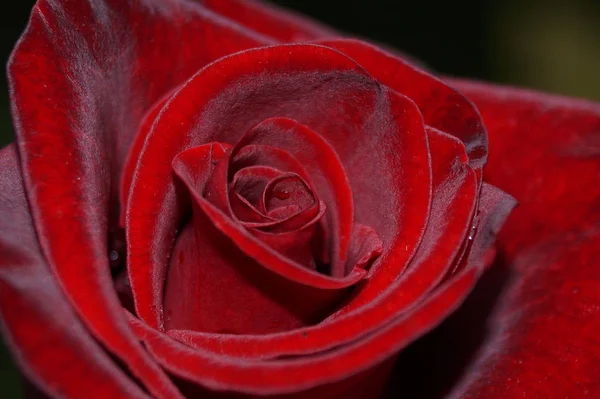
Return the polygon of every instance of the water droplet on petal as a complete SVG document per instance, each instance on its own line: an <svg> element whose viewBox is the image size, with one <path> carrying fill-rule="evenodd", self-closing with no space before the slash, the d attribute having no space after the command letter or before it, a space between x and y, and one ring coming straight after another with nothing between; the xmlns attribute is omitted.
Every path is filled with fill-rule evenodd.
<svg viewBox="0 0 600 399"><path fill-rule="evenodd" d="M477 226L473 225L469 233L468 240L471 241L474 239L476 231L476 227Z"/></svg>
<svg viewBox="0 0 600 399"><path fill-rule="evenodd" d="M277 190L273 192L273 194L277 199L281 200L285 200L289 198L291 194L290 193L288 190Z"/></svg>
<svg viewBox="0 0 600 399"><path fill-rule="evenodd" d="M117 251L115 250L111 250L109 254L109 259L112 261L116 261L119 257L119 255Z"/></svg>

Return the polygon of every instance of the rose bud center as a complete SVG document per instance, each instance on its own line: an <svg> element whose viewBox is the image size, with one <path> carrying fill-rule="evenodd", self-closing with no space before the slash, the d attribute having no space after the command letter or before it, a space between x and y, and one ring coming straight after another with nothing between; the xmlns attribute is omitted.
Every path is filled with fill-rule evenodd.
<svg viewBox="0 0 600 399"><path fill-rule="evenodd" d="M173 164L175 172L186 186L192 201L192 217L178 237L172 256L166 286L166 328L242 334L283 331L319 322L348 295L353 286L366 275L366 270L381 252L381 241L374 230L359 224L352 225L351 213L340 220L340 208L352 200L343 167L327 142L316 133L292 120L275 118L256 125L234 145L215 142L186 150L178 155ZM344 237L336 234L342 224L351 228L349 246L343 251L339 250ZM319 164L318 160L324 152L334 173ZM307 141L307 146L297 146L298 141Z"/></svg>

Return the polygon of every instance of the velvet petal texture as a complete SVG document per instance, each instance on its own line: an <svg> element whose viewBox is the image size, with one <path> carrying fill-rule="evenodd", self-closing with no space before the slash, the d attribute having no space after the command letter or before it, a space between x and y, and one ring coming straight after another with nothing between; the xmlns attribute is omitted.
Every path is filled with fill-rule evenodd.
<svg viewBox="0 0 600 399"><path fill-rule="evenodd" d="M354 202L351 188L344 167L335 150L325 139L305 125L300 124L292 119L279 117L267 119L252 128L247 134L242 137L233 150L233 156L245 145L269 145L284 150L305 166L316 191L328 209L326 226L329 234L333 237L329 245L331 250L327 257L330 263L331 270L330 275L337 277L344 277L348 250L352 233L354 218Z"/></svg>
<svg viewBox="0 0 600 399"><path fill-rule="evenodd" d="M0 257L0 313L2 317L1 327L6 342L14 351L15 359L28 379L41 389L56 397L123 398L150 398L147 394L118 367L99 344L93 338L73 310L49 268L39 246L23 188L16 151L13 144L0 150Z"/></svg>
<svg viewBox="0 0 600 399"><path fill-rule="evenodd" d="M136 376L142 378L151 392L159 397L179 397L178 393L166 376L146 355L120 315L120 305L111 285L106 243L109 222L116 221L119 173L130 143L143 114L154 102L205 64L231 52L267 43L268 39L221 19L193 2L133 1L69 1L41 0L34 6L29 24L10 61L8 68L12 107L24 181L42 250L74 307L87 326L108 349L121 358ZM153 36L153 41L139 39Z"/></svg>
<svg viewBox="0 0 600 399"><path fill-rule="evenodd" d="M162 288L171 245L181 216L181 200L169 169L165 168L178 153L190 147L212 141L232 144L251 128L272 117L283 117L309 127L327 140L338 155L350 182L356 211L355 221L374 228L386 246L395 250L396 262L387 262L389 279L401 272L418 244L424 228L431 199L430 165L426 136L418 109L409 99L378 84L353 60L334 50L318 45L285 45L246 51L225 58L201 70L172 96L149 131L140 133L146 135L145 144L140 154L128 204L128 241L130 257L129 270L138 315L153 325L162 328ZM223 207L214 208L207 202L199 201L208 216L231 233L235 227L230 216L222 213ZM317 284L321 287L339 285L340 281L360 277L361 271L355 270L341 280L321 275L314 275L303 283ZM246 252L259 248L239 234L226 233ZM348 208L347 200L341 197L331 210ZM324 176L314 173L311 177L317 187ZM352 231L347 226L339 232L349 235ZM372 158L373 152L382 150L381 157ZM393 173L397 168L405 172L401 175ZM322 163L312 155L315 165ZM385 196L386 202L374 200ZM349 238L337 237L343 242ZM338 182L333 187L342 187ZM326 196L327 191L318 194Z"/></svg>
<svg viewBox="0 0 600 399"><path fill-rule="evenodd" d="M515 278L491 315L491 334L452 393L455 398L578 397L600 394L597 329L600 278L596 270L600 224L599 153L600 110L597 105L459 81L447 83L382 50L356 40L332 39L332 30L251 0L42 0L34 7L31 22L8 66L21 171L13 148L0 150L0 251L0 308L3 331L27 377L39 388L57 397L250 397L264 394L282 398L330 397L359 398L378 396L398 352L430 330L459 307L495 255L494 239L515 201L491 183L512 194L522 203L499 238L502 264ZM113 288L108 257L119 217L127 232L128 272L118 274L116 289L126 296L130 281L136 314L124 312ZM318 259L332 267L325 271L309 259L311 234L322 234ZM74 378L52 364L59 352L67 367L78 360ZM490 132L491 161L483 176L489 142L475 101ZM464 324L454 333L466 337Z"/></svg>
<svg viewBox="0 0 600 399"><path fill-rule="evenodd" d="M340 281L319 279L322 275L306 268L284 254L276 253L273 236L269 242L258 242L263 237L256 237L224 215L210 202L210 191L207 186L222 164L228 162L230 152L226 155L220 144L208 144L189 149L179 154L173 162L175 171L189 189L194 202L194 214L191 223L178 238L172 257L166 284L165 305L168 319L166 328L186 328L211 332L244 333L266 333L283 329L290 329L319 321L327 315L343 293L365 273L358 269L346 279ZM292 236L292 244L300 245L299 238ZM289 232L276 236L282 239L294 232Z"/></svg>
<svg viewBox="0 0 600 399"><path fill-rule="evenodd" d="M595 397L600 395L600 343L597 332L600 328L600 275L598 264L600 241L600 105L587 102L521 90L456 80L452 82L476 103L482 114L490 135L490 151L491 155L485 178L497 186L513 193L520 205L509 219L499 238L499 245L503 254L501 266L510 277L488 319L490 333L466 371L452 398L522 398Z"/></svg>
<svg viewBox="0 0 600 399"><path fill-rule="evenodd" d="M414 101L422 115L425 125L432 129L444 132L453 136L463 142L468 156L470 165L476 171L479 186L482 178L482 171L487 158L487 135L477 109L473 105L466 97L442 81L410 64L404 60L364 42L350 39L337 39L333 40L318 41L319 43L340 50L355 60L369 72L376 79L390 88L399 92ZM376 275L345 310L350 310L368 303L378 295L382 288L387 286L397 276L393 274L381 273Z"/></svg>
<svg viewBox="0 0 600 399"><path fill-rule="evenodd" d="M234 390L252 394L285 393L302 391L320 386L325 391L328 384L353 377L358 373L379 364L419 335L433 327L443 316L456 307L476 282L478 268L470 268L456 277L452 282L426 300L414 313L379 331L375 334L343 349L331 353L288 361L256 362L241 361L224 356L220 358L198 349L192 349L145 325L140 320L132 320L133 326L138 330L138 334L162 365L175 374L209 388L217 390ZM346 380L347 387L345 393L352 392L353 380ZM172 353L179 353L175 358Z"/></svg>
<svg viewBox="0 0 600 399"><path fill-rule="evenodd" d="M194 347L245 358L273 358L279 356L307 354L327 350L354 341L388 323L394 316L404 313L436 287L453 265L471 229L476 203L476 175L467 164L468 159L464 147L460 141L448 135L432 131L428 134L432 157L432 166L434 186L434 197L430 219L421 245L407 272L369 305L351 312L335 312L323 323L284 334L231 336L226 341L217 335L189 331L171 330L168 334ZM448 221L447 215L453 215ZM336 340L330 339L335 334Z"/></svg>
<svg viewBox="0 0 600 399"><path fill-rule="evenodd" d="M497 231L514 204L513 200L495 188L485 185L483 189L483 201L486 205L496 204L500 206L485 207L480 219L481 227L473 245L477 250L471 252L467 262L467 267L417 306L377 331L337 350L318 353L311 356L276 359L264 362L244 360L207 352L201 349L193 349L176 342L135 318L130 317L133 326L150 350L167 369L177 375L215 391L232 390L253 394L296 393L306 396L315 395L325 398L333 386L339 394L357 398L355 389L364 394L376 379L357 386L351 378L378 364L385 365L384 361L393 353L439 322L441 316L454 309L459 304L475 283L479 274L493 257L481 255L490 254L490 237ZM178 353L177 358L172 357L172 353Z"/></svg>

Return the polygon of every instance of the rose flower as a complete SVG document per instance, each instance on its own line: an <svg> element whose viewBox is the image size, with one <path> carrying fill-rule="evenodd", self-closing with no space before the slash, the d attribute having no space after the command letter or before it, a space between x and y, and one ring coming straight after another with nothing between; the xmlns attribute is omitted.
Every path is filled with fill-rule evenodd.
<svg viewBox="0 0 600 399"><path fill-rule="evenodd" d="M17 140L0 151L0 310L4 337L28 383L43 396L60 398L338 398L433 397L431 386L451 398L571 398L600 395L600 294L600 235L600 105L501 87L434 76L396 54L360 40L348 38L301 17L248 0L39 0L8 65L12 113ZM473 305L497 295L486 317L488 334L473 340ZM470 339L478 348L446 378L432 364L452 364L453 352ZM496 294L485 285L502 273L510 277Z"/></svg>

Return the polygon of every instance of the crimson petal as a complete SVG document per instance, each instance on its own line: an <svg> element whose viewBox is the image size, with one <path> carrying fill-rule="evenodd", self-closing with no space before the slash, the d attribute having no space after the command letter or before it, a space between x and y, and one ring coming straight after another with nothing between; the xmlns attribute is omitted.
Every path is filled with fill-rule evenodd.
<svg viewBox="0 0 600 399"><path fill-rule="evenodd" d="M319 196L329 210L326 216L333 240L331 244L331 275L335 277L344 277L346 258L352 232L352 226L354 219L354 213L352 193L344 168L337 154L327 141L306 126L288 118L276 117L264 121L254 127L245 135L241 138L232 151L232 156L237 155L237 151L247 145L268 145L284 150L304 165Z"/></svg>
<svg viewBox="0 0 600 399"><path fill-rule="evenodd" d="M288 152L276 147L268 145L246 145L238 151L235 157L231 160L230 173L252 165L262 165L284 171L290 171L298 174L304 181L308 183L312 191L317 191L312 183L309 175L305 168L298 159L294 157Z"/></svg>
<svg viewBox="0 0 600 399"><path fill-rule="evenodd" d="M600 165L598 161L600 152L600 104L528 91L472 82L455 80L450 82L458 87L476 103L490 132L490 151L500 155L490 161L485 172L486 181L512 194L520 203L511 219L518 219L519 223L508 223L501 237L506 251L514 253L530 245L572 229L593 228L600 219L600 186L597 182L600 175Z"/></svg>
<svg viewBox="0 0 600 399"><path fill-rule="evenodd" d="M357 61L374 77L379 81L400 93L404 94L416 103L421 111L426 124L441 131L454 135L465 144L471 165L481 179L481 171L487 160L487 137L485 129L477 109L468 98L439 79L396 56L367 43L352 39L337 39L318 42L322 44L340 50Z"/></svg>
<svg viewBox="0 0 600 399"><path fill-rule="evenodd" d="M188 328L212 332L243 333L262 333L294 328L307 324L313 324L325 316L338 301L343 289L354 282L361 275L353 272L347 280L318 279L319 275L273 253L274 239L280 240L276 244L280 248L288 242L292 244L285 255L294 259L301 243L298 235L304 234L304 229L296 232L273 235L266 244L256 240L250 233L227 217L215 217L214 212L220 212L202 196L210 181L210 177L220 162L226 162L228 155L219 145L208 144L187 150L176 157L173 163L174 171L188 187L195 202L193 221L184 230L178 238L173 254L165 289L166 328ZM313 283L309 285L325 284L324 289L298 284L304 281ZM291 278L282 277L278 274L290 274Z"/></svg>
<svg viewBox="0 0 600 399"><path fill-rule="evenodd" d="M498 238L497 244L502 251L500 270L512 277L497 300L498 304L488 316L488 329L492 332L483 343L464 374L461 382L451 398L593 397L600 395L600 387L597 376L600 371L598 331L600 327L598 315L600 300L600 276L597 259L600 255L600 187L597 180L600 175L600 105L586 101L473 82L455 80L451 82L474 100L481 112L489 132L490 152L499 156L491 158L485 172L486 180L513 194L519 203Z"/></svg>
<svg viewBox="0 0 600 399"><path fill-rule="evenodd" d="M384 245L382 256L371 266L370 275L359 292L346 307L346 311L368 304L403 273L416 252L425 231L431 207L432 191L431 158L426 131L421 114L415 103L406 97L383 86L380 107L370 120L363 133L351 139L333 134L324 135L332 144L342 160L349 178L355 204L355 222L369 226L376 231Z"/></svg>
<svg viewBox="0 0 600 399"><path fill-rule="evenodd" d="M367 305L350 312L339 312L318 325L283 334L232 336L225 340L216 335L185 331L169 331L169 335L193 347L243 358L271 358L279 356L305 354L322 351L351 342L379 328L393 318L407 311L438 284L452 265L458 252L469 233L476 204L476 180L474 172L466 164L468 160L464 146L460 141L449 135L434 131L429 131L429 140L433 155L432 162L435 186L431 220L428 225L423 241L410 269L392 285L385 287L382 295ZM396 244L398 251L404 250L405 244L401 241ZM337 339L330 340L333 333ZM447 215L453 215L448 221Z"/></svg>
<svg viewBox="0 0 600 399"><path fill-rule="evenodd" d="M273 218L266 215L257 207L263 192L269 180L281 174L280 170L266 166L250 166L242 169L235 173L232 181L229 185L229 203L231 207L233 216L242 222L243 225L247 227L249 223L262 223L276 221Z"/></svg>
<svg viewBox="0 0 600 399"><path fill-rule="evenodd" d="M38 387L53 397L120 398L150 398L138 385L125 374L94 339L76 315L51 272L40 249L23 189L15 147L12 145L0 150L0 250L0 313L2 317L0 326L7 344L25 375Z"/></svg>
<svg viewBox="0 0 600 399"><path fill-rule="evenodd" d="M346 288L356 283L365 275L365 271L357 268L342 278L334 278L308 270L287 257L283 256L269 246L259 240L241 225L225 214L202 195L204 191L199 181L207 180L205 184L210 182L210 176L199 178L194 173L205 168L198 166L198 162L203 158L194 153L203 150L206 146L200 146L184 152L174 160L174 170L188 188L194 203L199 209L214 225L220 231L229 239L237 245L238 249L270 271L285 277L292 282L313 288L328 290L337 290ZM206 234L203 228L208 221L194 220L195 228L197 232L197 240L201 241Z"/></svg>
<svg viewBox="0 0 600 399"><path fill-rule="evenodd" d="M96 338L123 361L154 395L161 397L180 397L172 384L141 348L120 312L121 308L116 293L112 290L106 245L109 223L116 223L119 173L133 135L144 113L161 97L203 65L231 52L267 43L269 39L217 18L210 12L191 2L101 0L92 2L83 0L65 1L39 0L33 8L29 24L9 62L8 69L13 118L22 162L22 173L41 247L49 264L77 312ZM153 41L138 39L153 36Z"/></svg>
<svg viewBox="0 0 600 399"><path fill-rule="evenodd" d="M337 51L316 45L284 45L251 50L226 57L201 70L171 97L148 132L143 132L145 143L139 158L128 205L127 224L130 281L136 294L136 310L139 316L156 327L161 327L162 286L166 273L170 250L180 218L177 192L173 175L164 165L170 163L176 154L188 148L210 142L234 143L246 131L261 121L275 115L293 118L320 132L334 131L339 135L355 135L361 126L378 106L379 86L353 61ZM343 113L332 118L333 109L337 114L343 108ZM240 86L235 83L243 80L244 84Z"/></svg>
<svg viewBox="0 0 600 399"><path fill-rule="evenodd" d="M348 378L368 369L384 363L388 358L422 334L437 325L444 317L458 306L474 285L481 270L479 266L469 268L460 274L421 304L418 308L371 335L350 345L333 352L287 360L274 360L266 362L242 360L220 355L189 347L150 327L140 320L130 317L131 325L159 362L169 371L179 376L213 390L235 390L243 393L260 395L271 394L295 393L315 388L327 389L327 384L343 381L347 383L345 392L349 394L354 387L354 381Z"/></svg>

